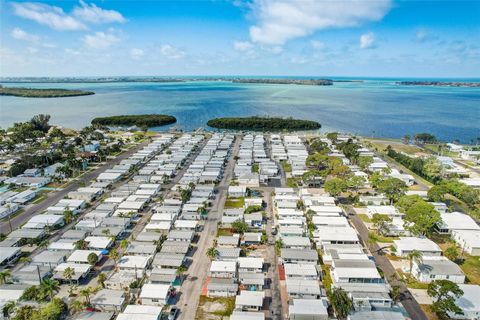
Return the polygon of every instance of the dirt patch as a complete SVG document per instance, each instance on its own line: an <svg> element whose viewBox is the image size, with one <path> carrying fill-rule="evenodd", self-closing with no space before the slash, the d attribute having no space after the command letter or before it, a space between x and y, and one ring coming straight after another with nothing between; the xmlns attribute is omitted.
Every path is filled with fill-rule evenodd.
<svg viewBox="0 0 480 320"><path fill-rule="evenodd" d="M235 297L227 297L217 298L201 296L200 299L195 318L195 320L221 320L228 316L232 313L235 306Z"/></svg>

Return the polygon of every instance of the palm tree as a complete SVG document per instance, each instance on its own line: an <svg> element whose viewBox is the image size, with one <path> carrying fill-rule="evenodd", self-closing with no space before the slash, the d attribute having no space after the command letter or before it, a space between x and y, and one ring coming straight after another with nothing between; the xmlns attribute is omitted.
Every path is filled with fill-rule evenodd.
<svg viewBox="0 0 480 320"><path fill-rule="evenodd" d="M93 290L92 289L91 287L86 287L82 289L81 289L79 293L80 295L81 296L85 298L85 303L86 305L90 305L90 295L91 295Z"/></svg>
<svg viewBox="0 0 480 320"><path fill-rule="evenodd" d="M335 288L329 292L329 299L337 316L338 319L346 319L348 315L353 309L353 300L349 297L347 292L341 288Z"/></svg>
<svg viewBox="0 0 480 320"><path fill-rule="evenodd" d="M72 222L74 215L73 216L73 211L69 210L68 211L68 207L65 211L64 209L63 215L65 223L66 224L70 224L68 223Z"/></svg>
<svg viewBox="0 0 480 320"><path fill-rule="evenodd" d="M124 239L120 241L120 248L124 250L129 246L130 242L129 240L125 239Z"/></svg>
<svg viewBox="0 0 480 320"><path fill-rule="evenodd" d="M105 288L105 282L107 279L107 275L103 272L98 275L97 280L98 284L100 284L102 288Z"/></svg>
<svg viewBox="0 0 480 320"><path fill-rule="evenodd" d="M7 270L0 271L0 284L6 284L11 276L11 270L5 269Z"/></svg>
<svg viewBox="0 0 480 320"><path fill-rule="evenodd" d="M79 240L74 243L75 249L80 250L86 250L88 248L89 242L82 239Z"/></svg>
<svg viewBox="0 0 480 320"><path fill-rule="evenodd" d="M49 297L50 300L52 300L55 294L60 288L59 282L57 280L53 280L53 279L48 278L44 280L43 280L41 284L40 285L41 292L45 295Z"/></svg>
<svg viewBox="0 0 480 320"><path fill-rule="evenodd" d="M32 259L28 257L21 257L19 260L20 263L30 263Z"/></svg>
<svg viewBox="0 0 480 320"><path fill-rule="evenodd" d="M417 250L414 250L409 253L406 256L409 261L409 273L412 273L413 263L414 261L417 262L417 263L422 261L423 253Z"/></svg>
<svg viewBox="0 0 480 320"><path fill-rule="evenodd" d="M83 310L84 306L84 304L79 300L75 300L69 305L69 309L71 314L75 314Z"/></svg>
<svg viewBox="0 0 480 320"><path fill-rule="evenodd" d="M75 270L73 268L69 267L68 267L64 270L63 275L63 277L68 280L69 280L70 285L72 285L72 279L75 275Z"/></svg>
<svg viewBox="0 0 480 320"><path fill-rule="evenodd" d="M16 302L14 301L9 301L4 305L2 309L3 317L7 319L8 318L9 318L11 314L12 314L16 306Z"/></svg>
<svg viewBox="0 0 480 320"><path fill-rule="evenodd" d="M119 257L119 255L118 251L114 248L109 252L108 257L113 260L115 267L116 269L117 265L117 262L116 262Z"/></svg>
<svg viewBox="0 0 480 320"><path fill-rule="evenodd" d="M209 247L211 248L207 249L206 254L211 260L214 260L217 256L219 253L219 251L214 247Z"/></svg>
<svg viewBox="0 0 480 320"><path fill-rule="evenodd" d="M176 275L180 277L181 278L183 278L184 275L187 270L187 268L186 267L182 265L183 266L178 267L176 270Z"/></svg>

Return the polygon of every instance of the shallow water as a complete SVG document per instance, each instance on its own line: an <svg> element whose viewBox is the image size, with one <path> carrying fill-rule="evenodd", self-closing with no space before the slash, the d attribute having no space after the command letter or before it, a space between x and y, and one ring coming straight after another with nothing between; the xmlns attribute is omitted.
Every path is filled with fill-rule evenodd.
<svg viewBox="0 0 480 320"><path fill-rule="evenodd" d="M187 130L206 126L207 120L215 117L256 115L289 116L320 121L323 131L336 130L370 136L371 135L393 138L399 138L408 133L429 132L446 141L458 139L467 143L480 136L480 88L468 88L404 86L396 85L393 80L371 80L363 82L337 82L332 86L240 84L221 81L188 82L180 83L150 83L132 82L110 83L42 83L29 84L9 83L4 86L25 86L39 88L71 88L95 91L96 95L65 98L24 98L0 96L0 126L5 127L19 121L24 121L39 113L46 113L52 116L51 122L69 127L80 128L88 124L94 117L107 115L161 113L175 115L179 121L174 126Z"/></svg>

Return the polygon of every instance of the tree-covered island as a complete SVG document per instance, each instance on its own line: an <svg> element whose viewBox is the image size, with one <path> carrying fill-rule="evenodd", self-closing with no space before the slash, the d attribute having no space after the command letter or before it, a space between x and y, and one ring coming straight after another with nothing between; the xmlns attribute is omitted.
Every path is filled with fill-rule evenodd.
<svg viewBox="0 0 480 320"><path fill-rule="evenodd" d="M241 130L264 131L290 131L313 130L321 128L321 124L314 121L289 118L271 117L245 117L241 118L237 117L231 117L229 118L218 118L212 119L207 122L207 125L214 128L223 129Z"/></svg>
<svg viewBox="0 0 480 320"><path fill-rule="evenodd" d="M231 81L234 83L239 83L262 84L285 84L308 85L318 85L320 86L333 85L333 81L329 79L292 79L270 78L265 78L261 79L255 78L236 78Z"/></svg>
<svg viewBox="0 0 480 320"><path fill-rule="evenodd" d="M174 116L158 114L147 114L143 115L121 115L115 116L99 117L95 118L91 121L92 125L115 126L126 126L149 127L153 127L162 126L175 123L177 120Z"/></svg>
<svg viewBox="0 0 480 320"><path fill-rule="evenodd" d="M71 97L88 95L92 95L95 93L91 91L76 90L51 88L45 89L31 88L19 87L6 87L0 86L0 95L21 97L36 98L48 98L67 97Z"/></svg>

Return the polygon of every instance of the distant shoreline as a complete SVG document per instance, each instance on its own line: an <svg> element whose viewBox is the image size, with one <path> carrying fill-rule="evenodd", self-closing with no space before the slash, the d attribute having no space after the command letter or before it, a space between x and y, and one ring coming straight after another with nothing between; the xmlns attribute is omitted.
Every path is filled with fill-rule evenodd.
<svg viewBox="0 0 480 320"><path fill-rule="evenodd" d="M448 87L480 87L480 82L455 82L435 81L401 81L395 83L399 85L418 86L429 86Z"/></svg>
<svg viewBox="0 0 480 320"><path fill-rule="evenodd" d="M45 88L40 89L38 88L10 87L4 87L0 86L0 95L7 96L11 96L29 98L49 98L72 97L90 95L96 94L92 91L74 90L67 89Z"/></svg>

